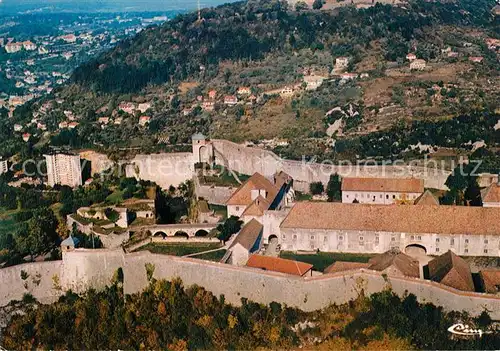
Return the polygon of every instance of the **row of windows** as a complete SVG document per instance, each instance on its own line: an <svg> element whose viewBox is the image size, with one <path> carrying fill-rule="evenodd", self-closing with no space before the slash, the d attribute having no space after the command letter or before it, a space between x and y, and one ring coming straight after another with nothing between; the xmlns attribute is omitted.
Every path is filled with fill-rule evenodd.
<svg viewBox="0 0 500 351"><path fill-rule="evenodd" d="M366 197L368 199L372 198L374 202L376 198L376 195L367 194L361 193L359 197L357 193L355 193L354 196L355 199L360 198L364 198ZM399 194L398 198L401 199L403 199L404 198L406 194L402 195L403 194ZM383 199L383 194L380 194L378 198ZM416 199L416 195L412 195L411 197L412 199ZM386 199L389 199L390 195L388 194L386 194ZM392 199L396 199L396 195L392 195ZM349 198L349 194L346 194L346 198Z"/></svg>
<svg viewBox="0 0 500 351"><path fill-rule="evenodd" d="M484 254L488 254L488 249L484 249L483 252ZM435 252L440 252L440 250L438 246L436 249L435 247ZM468 253L469 252L468 248L465 248L464 251L464 253Z"/></svg>

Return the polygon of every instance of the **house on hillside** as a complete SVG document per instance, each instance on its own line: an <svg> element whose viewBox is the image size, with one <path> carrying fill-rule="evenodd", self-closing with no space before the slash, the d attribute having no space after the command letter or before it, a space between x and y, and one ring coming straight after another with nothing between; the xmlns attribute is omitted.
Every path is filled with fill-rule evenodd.
<svg viewBox="0 0 500 351"><path fill-rule="evenodd" d="M412 202L422 195L424 191L424 183L423 179L411 178L343 178L341 187L342 193L342 203L386 204L387 205L406 202Z"/></svg>
<svg viewBox="0 0 500 351"><path fill-rule="evenodd" d="M416 60L417 58L417 56L413 53L409 53L406 55L406 59L411 62L412 61Z"/></svg>
<svg viewBox="0 0 500 351"><path fill-rule="evenodd" d="M210 90L208 93L208 95L209 99L214 100L216 99L217 91L215 90Z"/></svg>
<svg viewBox="0 0 500 351"><path fill-rule="evenodd" d="M248 87L239 87L238 91L237 92L238 95L250 95L251 93L251 89Z"/></svg>
<svg viewBox="0 0 500 351"><path fill-rule="evenodd" d="M314 75L308 75L303 77L303 80L306 85L306 90L315 90L322 85L322 84L325 79L325 77Z"/></svg>
<svg viewBox="0 0 500 351"><path fill-rule="evenodd" d="M139 119L139 125L144 126L150 122L151 118L150 116L140 116Z"/></svg>
<svg viewBox="0 0 500 351"><path fill-rule="evenodd" d="M470 268L466 261L465 261L450 250L448 252L432 260L428 263L429 279L459 290L468 291L475 291L474 285Z"/></svg>
<svg viewBox="0 0 500 351"><path fill-rule="evenodd" d="M238 98L236 96L232 95L226 95L224 98L224 104L227 105L236 105L238 102Z"/></svg>
<svg viewBox="0 0 500 351"><path fill-rule="evenodd" d="M263 225L253 218L252 220L245 224L244 226L237 235L229 247L231 254L228 262L234 265L242 266L246 264L251 254L259 251L261 247L263 230Z"/></svg>
<svg viewBox="0 0 500 351"><path fill-rule="evenodd" d="M476 57L469 57L469 61L473 62L474 63L482 63L484 59L484 57L480 56Z"/></svg>
<svg viewBox="0 0 500 351"><path fill-rule="evenodd" d="M426 61L422 59L417 59L412 61L411 61L410 65L410 69L413 70L424 70L426 67Z"/></svg>

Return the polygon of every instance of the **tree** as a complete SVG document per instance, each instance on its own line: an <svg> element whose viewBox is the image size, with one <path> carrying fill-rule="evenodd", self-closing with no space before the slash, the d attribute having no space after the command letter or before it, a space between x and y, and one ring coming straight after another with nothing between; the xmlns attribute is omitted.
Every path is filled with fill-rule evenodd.
<svg viewBox="0 0 500 351"><path fill-rule="evenodd" d="M115 209L111 208L106 208L104 211L105 216L106 214L107 219L111 221L112 222L116 222L119 220L120 216L120 215Z"/></svg>
<svg viewBox="0 0 500 351"><path fill-rule="evenodd" d="M324 4L323 0L314 0L312 7L313 9L318 10L322 8Z"/></svg>
<svg viewBox="0 0 500 351"><path fill-rule="evenodd" d="M322 182L314 182L310 184L310 190L311 194L315 195L319 195L323 193L324 191L324 186Z"/></svg>
<svg viewBox="0 0 500 351"><path fill-rule="evenodd" d="M332 175L331 175L328 183L326 192L327 192L329 202L337 201L342 199L341 188L341 183L339 175L336 173Z"/></svg>
<svg viewBox="0 0 500 351"><path fill-rule="evenodd" d="M477 181L476 168L474 164L466 164L468 165L461 164L455 168L450 176L446 179L445 185L450 189L444 198L446 203L450 202L456 205L460 205L481 206L482 204L480 190Z"/></svg>
<svg viewBox="0 0 500 351"><path fill-rule="evenodd" d="M240 231L243 221L239 219L239 217L234 216L230 216L224 223L219 225L217 229L219 232L218 238L223 241L227 241L231 236L232 235Z"/></svg>
<svg viewBox="0 0 500 351"><path fill-rule="evenodd" d="M295 6L295 10L298 11L307 10L309 8L307 4L303 1L298 1Z"/></svg>

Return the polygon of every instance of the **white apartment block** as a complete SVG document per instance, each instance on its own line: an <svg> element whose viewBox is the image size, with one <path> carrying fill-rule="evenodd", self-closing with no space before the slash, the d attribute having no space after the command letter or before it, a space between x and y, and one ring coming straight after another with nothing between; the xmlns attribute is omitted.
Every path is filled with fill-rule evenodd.
<svg viewBox="0 0 500 351"><path fill-rule="evenodd" d="M0 159L0 175L7 172L8 170L8 165L7 160L4 160Z"/></svg>
<svg viewBox="0 0 500 351"><path fill-rule="evenodd" d="M80 155L61 154L49 155L45 155L47 167L48 185L52 187L57 184L70 186L71 187L76 187L82 185L82 173L80 161Z"/></svg>
<svg viewBox="0 0 500 351"><path fill-rule="evenodd" d="M384 204L387 205L398 203L413 203L424 191L424 182L422 179L410 178L405 179L401 178L342 178L342 203Z"/></svg>

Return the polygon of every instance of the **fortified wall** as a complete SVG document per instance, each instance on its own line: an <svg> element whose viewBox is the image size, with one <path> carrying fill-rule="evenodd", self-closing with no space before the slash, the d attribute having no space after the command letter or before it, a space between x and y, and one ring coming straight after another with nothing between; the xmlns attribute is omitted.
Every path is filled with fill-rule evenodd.
<svg viewBox="0 0 500 351"><path fill-rule="evenodd" d="M118 268L123 268L125 293L130 294L142 291L148 284L145 266L151 263L154 267L153 278L170 280L178 276L186 286L196 284L205 288L217 296L223 294L229 303L240 304L241 298L245 297L255 302L267 304L274 301L309 311L320 309L334 303L341 304L356 298L361 291L368 295L390 287L399 296L409 293L415 294L420 302L427 302L442 306L447 310L464 310L475 316L487 309L493 319L500 319L500 296L458 291L438 283L408 278L385 277L378 272L362 270L306 278L291 276L284 274L193 259L153 254L146 252L126 254L119 250L77 250L63 253L63 261L26 264L0 270L0 305L5 305L12 299L21 299L24 292L29 292L42 302L53 302L64 290L71 289L76 292L82 292L91 287L99 289L109 284ZM34 277L40 277L40 282L37 286L31 285L25 288L21 273L23 269L29 274L28 281Z"/></svg>
<svg viewBox="0 0 500 351"><path fill-rule="evenodd" d="M172 185L176 187L183 182L193 177L194 171L194 165L192 153L161 153L157 154L143 155L145 154L136 155L132 160L128 161L125 167L125 172L127 177L135 177L139 179L148 180L155 182L163 188L167 189Z"/></svg>
<svg viewBox="0 0 500 351"><path fill-rule="evenodd" d="M433 168L428 168L403 164L381 166L377 165L334 165L330 163L319 164L306 161L298 161L282 159L272 152L258 148L247 147L225 140L212 140L216 163L230 168L240 173L249 174L259 172L267 177L271 177L278 171L283 171L289 174L294 180L294 188L300 191L308 191L310 183L320 181L327 185L331 174L336 173L343 177L366 177L399 178L415 177L424 179L426 188L447 189L445 182L451 172Z"/></svg>
<svg viewBox="0 0 500 351"><path fill-rule="evenodd" d="M269 178L273 177L276 172L283 171L289 174L294 180L294 189L304 192L308 192L310 183L320 181L326 185L331 174L338 174L343 177L369 177L392 178L405 178L412 177L424 179L426 188L432 188L446 190L445 182L451 172L430 166L426 167L411 165L402 163L382 165L336 165L329 163L318 163L283 159L270 151L255 147L248 147L225 140L213 139L215 140L193 140L193 153L175 153L143 154L137 155L130 161L123 161L126 165L126 176L146 180L154 181L162 187L167 188L171 185L176 186L192 178L194 174L194 164L198 162L209 162L213 161L218 165L223 166L240 173L249 175L258 172ZM480 186L485 187L498 181L498 175L484 174L479 177ZM213 191L211 194L208 188L199 191L207 190L206 197L225 198L225 193ZM92 155L92 159L101 159L95 155Z"/></svg>

